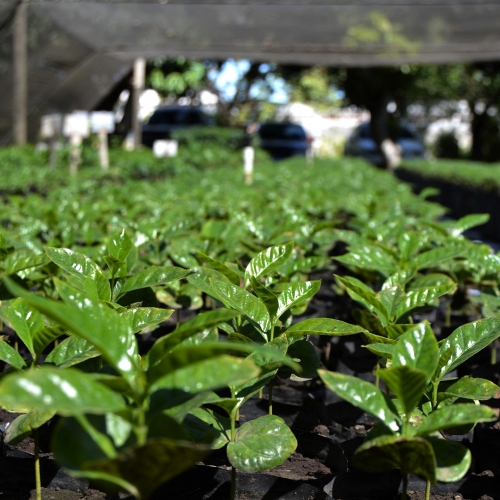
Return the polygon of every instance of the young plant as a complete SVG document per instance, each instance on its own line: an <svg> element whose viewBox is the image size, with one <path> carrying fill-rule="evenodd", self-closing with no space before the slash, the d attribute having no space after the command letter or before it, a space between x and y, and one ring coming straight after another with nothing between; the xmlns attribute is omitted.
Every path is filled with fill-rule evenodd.
<svg viewBox="0 0 500 500"><path fill-rule="evenodd" d="M494 318L465 325L454 332L439 345L428 323L421 323L401 336L396 344L383 344L381 352L391 361L389 368L378 370L378 374L395 397L390 398L374 385L351 376L320 370L320 376L327 386L342 398L377 418L380 422L368 435L366 441L356 452L352 464L369 472L380 472L401 468L403 479L403 498L407 498L406 493L407 478L409 473L420 475L427 481L426 500L430 499L430 486L438 481L454 481L460 479L467 471L471 462L470 451L459 443L443 439L441 432L465 433L477 422L491 421L495 419L493 410L485 406L464 402L490 399L500 388L487 380L464 377L457 381L445 376L500 335L500 322Z"/></svg>

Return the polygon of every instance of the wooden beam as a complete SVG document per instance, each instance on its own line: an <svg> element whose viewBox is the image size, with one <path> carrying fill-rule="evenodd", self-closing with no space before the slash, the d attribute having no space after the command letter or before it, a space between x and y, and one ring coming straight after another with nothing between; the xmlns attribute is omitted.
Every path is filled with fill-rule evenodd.
<svg viewBox="0 0 500 500"><path fill-rule="evenodd" d="M28 112L27 108L28 82L27 43L27 5L24 0L20 0L16 9L13 25L13 135L15 144L20 145L24 145L27 141L27 118Z"/></svg>
<svg viewBox="0 0 500 500"><path fill-rule="evenodd" d="M142 135L141 123L139 119L139 97L145 86L145 79L146 59L141 57L136 59L134 62L133 74L132 97L132 125L134 149L140 148Z"/></svg>

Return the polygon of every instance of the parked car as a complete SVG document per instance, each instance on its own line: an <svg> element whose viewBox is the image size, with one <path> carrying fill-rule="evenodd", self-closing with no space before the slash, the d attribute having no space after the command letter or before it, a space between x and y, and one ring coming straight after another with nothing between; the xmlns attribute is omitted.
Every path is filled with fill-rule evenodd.
<svg viewBox="0 0 500 500"><path fill-rule="evenodd" d="M171 139L172 132L179 129L195 126L208 126L214 124L214 120L203 112L200 107L188 106L164 106L156 109L149 119L142 127L142 144L152 147L155 140L162 140Z"/></svg>
<svg viewBox="0 0 500 500"><path fill-rule="evenodd" d="M381 165L385 162L376 144L371 135L370 123L366 122L357 127L347 141L345 145L344 152L345 156L350 156L361 157L376 165ZM411 129L404 125L398 125L396 130L390 134L394 137L395 142L401 149L401 154L403 159L422 159L427 157L427 151L423 143Z"/></svg>
<svg viewBox="0 0 500 500"><path fill-rule="evenodd" d="M312 138L308 136L304 128L300 125L288 122L268 122L261 125L258 131L260 142L260 147L269 152L273 159L277 160L299 155L306 155L312 146Z"/></svg>

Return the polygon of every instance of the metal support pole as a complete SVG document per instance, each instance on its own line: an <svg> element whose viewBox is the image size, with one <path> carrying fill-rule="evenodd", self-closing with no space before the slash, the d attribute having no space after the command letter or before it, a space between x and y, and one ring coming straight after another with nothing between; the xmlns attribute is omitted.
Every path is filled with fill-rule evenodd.
<svg viewBox="0 0 500 500"><path fill-rule="evenodd" d="M134 150L141 146L141 125L138 114L139 112L139 97L145 86L145 76L146 62L145 58L137 58L134 62L133 72L132 99L132 126Z"/></svg>
<svg viewBox="0 0 500 500"><path fill-rule="evenodd" d="M27 6L24 0L20 0L16 9L13 26L13 133L15 145L24 145L27 141L27 81L28 77L27 64Z"/></svg>

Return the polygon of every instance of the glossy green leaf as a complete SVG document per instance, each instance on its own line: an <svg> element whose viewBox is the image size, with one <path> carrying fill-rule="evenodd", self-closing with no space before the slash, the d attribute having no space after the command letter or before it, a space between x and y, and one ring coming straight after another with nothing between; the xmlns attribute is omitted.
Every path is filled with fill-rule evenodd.
<svg viewBox="0 0 500 500"><path fill-rule="evenodd" d="M368 382L353 376L331 372L324 370L318 370L318 374L328 388L348 402L374 416L378 419L394 432L399 430L399 418L389 406L387 401L380 389Z"/></svg>
<svg viewBox="0 0 500 500"><path fill-rule="evenodd" d="M125 319L129 328L132 333L136 333L148 327L155 326L168 319L172 315L173 311L172 309L164 309L149 307L139 307L135 308L131 308L119 313L119 316Z"/></svg>
<svg viewBox="0 0 500 500"><path fill-rule="evenodd" d="M369 332L366 331L361 333L364 340L371 344L379 343L386 344L394 346L396 345L396 340L378 335L373 334Z"/></svg>
<svg viewBox="0 0 500 500"><path fill-rule="evenodd" d="M55 411L33 411L19 416L8 425L5 437L5 442L13 445L18 443L30 435L34 429L37 429L50 420L55 415Z"/></svg>
<svg viewBox="0 0 500 500"><path fill-rule="evenodd" d="M235 309L239 311L257 324L262 330L265 333L269 331L271 327L271 320L265 305L261 300L244 289L233 285L227 281L211 279L210 281L213 287L224 302L227 307Z"/></svg>
<svg viewBox="0 0 500 500"><path fill-rule="evenodd" d="M124 264L125 263L121 261L112 256L108 255L107 255L103 257L103 259L107 266L109 271L114 278L116 276L121 273L119 273L120 267L121 269Z"/></svg>
<svg viewBox="0 0 500 500"><path fill-rule="evenodd" d="M32 307L22 298L17 298L8 309L8 317L11 324L16 333L29 350L33 358L37 358L37 353L35 352L33 340L35 332L43 328L44 326L44 321L42 316L37 310Z"/></svg>
<svg viewBox="0 0 500 500"><path fill-rule="evenodd" d="M189 275L190 271L188 270L173 266L152 266L131 276L126 278L119 278L116 282L113 294L115 301L126 293L131 291L158 285L162 285L173 281L177 281Z"/></svg>
<svg viewBox="0 0 500 500"><path fill-rule="evenodd" d="M0 339L0 360L8 364L14 368L18 370L22 370L26 367L26 363L20 354L12 347L6 342Z"/></svg>
<svg viewBox="0 0 500 500"><path fill-rule="evenodd" d="M417 277L408 285L407 290L413 290L444 285L452 285L456 282L449 276L445 274L439 273L429 273Z"/></svg>
<svg viewBox="0 0 500 500"><path fill-rule="evenodd" d="M385 288L378 293L377 297L383 305L387 314L387 316L390 320L396 313L401 304L405 301L406 297L403 289L399 284L394 286Z"/></svg>
<svg viewBox="0 0 500 500"><path fill-rule="evenodd" d="M432 446L436 459L436 480L444 482L452 482L460 480L467 472L471 465L472 459L471 452L460 443L432 437L426 438Z"/></svg>
<svg viewBox="0 0 500 500"><path fill-rule="evenodd" d="M101 271L96 269L89 274L85 279L83 283L84 288L87 293L92 297L105 301L111 301L111 290L110 285L108 280Z"/></svg>
<svg viewBox="0 0 500 500"><path fill-rule="evenodd" d="M295 337L299 337L307 335L319 335L342 336L350 335L358 333L365 332L365 329L359 326L346 323L342 321L328 318L313 318L301 321L293 325L285 331L285 335L290 338Z"/></svg>
<svg viewBox="0 0 500 500"><path fill-rule="evenodd" d="M63 328L57 325L54 326L44 326L42 329L38 330L34 333L33 342L34 350L37 356L41 354L47 346L60 337L66 333Z"/></svg>
<svg viewBox="0 0 500 500"><path fill-rule="evenodd" d="M400 255L400 259L403 261L407 261L426 243L421 234L420 234L415 231L405 231L399 236L398 240L398 244Z"/></svg>
<svg viewBox="0 0 500 500"><path fill-rule="evenodd" d="M270 273L278 268L290 258L293 248L293 241L284 245L281 245L270 247L261 252L250 261L245 271L245 284L249 283L251 277L257 278Z"/></svg>
<svg viewBox="0 0 500 500"><path fill-rule="evenodd" d="M46 363L52 363L62 368L67 368L83 362L87 360L102 355L99 351L95 349L93 345L85 339L83 338L72 335L57 345L48 355L45 360Z"/></svg>
<svg viewBox="0 0 500 500"><path fill-rule="evenodd" d="M127 419L123 418L119 415L112 413L107 413L105 416L106 425L106 429L112 440L115 447L120 447L124 445L129 437L133 429L132 425Z"/></svg>
<svg viewBox="0 0 500 500"><path fill-rule="evenodd" d="M123 229L122 231L116 233L111 236L108 242L108 252L110 256L114 257L117 261L125 262L133 247L133 243L130 238Z"/></svg>
<svg viewBox="0 0 500 500"><path fill-rule="evenodd" d="M207 267L214 269L219 272L223 274L232 284L236 286L240 286L240 276L234 271L224 264L200 252L196 252L196 257L201 264Z"/></svg>
<svg viewBox="0 0 500 500"><path fill-rule="evenodd" d="M303 381L311 379L317 376L317 370L320 368L321 364L318 354L313 344L307 340L298 340L289 346L287 350L287 355L296 361L300 366L302 370L299 372L295 371L288 367L284 367L279 370L279 376L283 378L291 376L293 380Z"/></svg>
<svg viewBox="0 0 500 500"><path fill-rule="evenodd" d="M412 267L413 268L399 270L387 278L384 282L382 288L384 290L399 285L402 289L406 289L406 284L412 279L416 272L416 269Z"/></svg>
<svg viewBox="0 0 500 500"><path fill-rule="evenodd" d="M440 408L434 411L428 415L420 426L416 430L417 435L422 436L430 435L434 432L449 429L457 426L461 426L467 424L474 424L480 422L487 422L496 420L494 412L491 408L482 405L470 404L464 404L460 403Z"/></svg>
<svg viewBox="0 0 500 500"><path fill-rule="evenodd" d="M416 308L421 307L446 294L452 293L456 288L456 284L442 285L420 289L412 290L408 292L400 304L395 313L396 320L408 312Z"/></svg>
<svg viewBox="0 0 500 500"><path fill-rule="evenodd" d="M500 336L500 320L493 318L487 318L463 325L455 330L440 346L440 367L437 377L441 378L488 345L494 340ZM441 362L446 359L442 364Z"/></svg>
<svg viewBox="0 0 500 500"><path fill-rule="evenodd" d="M38 254L34 254L26 255L22 253L14 253L9 256L4 262L3 267L4 265L5 274L10 275L14 274L27 269L38 267L45 265L51 261L44 253Z"/></svg>
<svg viewBox="0 0 500 500"><path fill-rule="evenodd" d="M115 367L128 381L132 387L136 386L138 358L136 354L138 351L136 339L130 332L126 323L115 311L98 301L94 301L88 298L82 300L83 294L79 294L75 291L69 292L71 287L67 286L69 294L74 294L76 304L72 306L41 297L28 292L10 280L5 280L11 292L24 298L29 305L37 309L50 318L58 322L62 327L87 340L97 348L111 365ZM60 290L66 289L62 284ZM85 306L81 310L80 306Z"/></svg>
<svg viewBox="0 0 500 500"><path fill-rule="evenodd" d="M441 247L432 249L421 253L416 256L413 261L419 270L425 269L434 268L453 260L455 258L461 256L464 252L464 246L460 245L455 246Z"/></svg>
<svg viewBox="0 0 500 500"><path fill-rule="evenodd" d="M18 409L23 412L27 409L34 411L52 411L64 415L74 415L86 413L99 414L121 410L126 406L122 397L92 379L92 377L80 371L70 368L62 370L58 368L46 367L7 375L0 385L0 404L12 410Z"/></svg>
<svg viewBox="0 0 500 500"><path fill-rule="evenodd" d="M83 280L90 274L95 271L99 270L97 264L92 260L83 254L64 248L45 247L45 252L52 261L67 272Z"/></svg>
<svg viewBox="0 0 500 500"><path fill-rule="evenodd" d="M237 430L235 441L228 444L227 451L229 460L235 468L248 472L253 472L270 469L283 463L295 450L297 446L296 438L286 424L280 417L273 415L265 415L244 424Z"/></svg>
<svg viewBox="0 0 500 500"><path fill-rule="evenodd" d="M53 447L56 460L74 476L87 478L91 480L110 483L127 491L139 499L146 500L161 484L184 471L203 458L209 450L205 447L184 441L162 438L148 440L144 445L129 447L112 459L107 458L96 444L74 418L65 418L57 426L54 434ZM68 446L68 442L72 442L74 446Z"/></svg>
<svg viewBox="0 0 500 500"><path fill-rule="evenodd" d="M278 296L278 307L277 316L278 318L287 310L299 303L303 301L311 299L319 290L321 285L321 281L309 281L293 283L283 288L281 292Z"/></svg>
<svg viewBox="0 0 500 500"><path fill-rule="evenodd" d="M393 356L393 367L403 366L407 366L413 369L422 370L426 375L426 382L429 383L435 372L439 361L439 350L437 341L428 323L424 322L417 325L400 337L394 349Z"/></svg>
<svg viewBox="0 0 500 500"><path fill-rule="evenodd" d="M459 398L477 400L487 400L496 396L500 389L496 384L488 380L479 378L474 378L469 376L465 376L447 387L443 390L442 385L446 380L441 383L439 387L442 392L438 392L438 399L442 400L448 398Z"/></svg>
<svg viewBox="0 0 500 500"><path fill-rule="evenodd" d="M230 440L230 435L231 423L230 419L222 416L207 408L199 408L192 411L183 421L183 426L187 431L194 442L209 445L213 449L218 449L226 445Z"/></svg>
<svg viewBox="0 0 500 500"><path fill-rule="evenodd" d="M395 346L391 344L381 343L373 343L364 346L362 346L366 348L371 352L377 356L384 359L392 359L394 348Z"/></svg>
<svg viewBox="0 0 500 500"><path fill-rule="evenodd" d="M396 396L403 406L403 410L406 415L410 414L420 401L427 386L427 375L424 371L412 368L407 365L403 365L382 370L377 370L377 374L386 383L388 387Z"/></svg>
<svg viewBox="0 0 500 500"><path fill-rule="evenodd" d="M355 300L360 301L367 306L370 310L374 310L378 315L383 326L387 325L389 321L388 313L383 303L377 299L375 292L358 280L350 277L344 278L336 276L336 279L346 287L350 296Z"/></svg>
<svg viewBox="0 0 500 500"><path fill-rule="evenodd" d="M456 221L453 221L447 228L452 236L456 237L460 235L465 231L473 227L485 224L490 218L490 214L485 213L483 214L470 214L463 217Z"/></svg>
<svg viewBox="0 0 500 500"><path fill-rule="evenodd" d="M343 264L376 271L387 277L393 274L397 269L396 263L393 255L389 252L377 245L365 244L364 245L352 246L347 254L334 258Z"/></svg>
<svg viewBox="0 0 500 500"><path fill-rule="evenodd" d="M408 331L414 328L415 324L412 323L408 324L390 324L385 327L385 333L389 339L394 340L398 339Z"/></svg>
<svg viewBox="0 0 500 500"><path fill-rule="evenodd" d="M384 435L369 440L359 447L355 453L352 464L356 467L371 473L377 473L386 472L396 469L401 469L404 475L411 473L418 475L428 480L434 485L436 481L436 461L433 449L431 445L427 440L420 438L407 438L400 436L388 436Z"/></svg>
<svg viewBox="0 0 500 500"><path fill-rule="evenodd" d="M225 354L203 351L205 346L180 348L172 352L170 356L163 359L161 364L155 365L148 373L151 391L159 389L179 389L186 392L192 393L225 387L232 383L237 384L245 382L257 376L260 370L252 360L237 358ZM205 353L205 358L201 357Z"/></svg>
<svg viewBox="0 0 500 500"><path fill-rule="evenodd" d="M227 309L222 308L198 314L190 320L182 324L173 332L158 339L148 353L149 363L152 365L156 364L159 359L187 339L194 335L207 329L215 326L222 322L228 321L239 315L239 312Z"/></svg>
<svg viewBox="0 0 500 500"><path fill-rule="evenodd" d="M254 292L257 296L262 302L265 306L267 310L272 322L274 319L277 315L279 306L278 298L272 291L267 288L256 279L252 277L250 279L250 283Z"/></svg>

